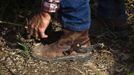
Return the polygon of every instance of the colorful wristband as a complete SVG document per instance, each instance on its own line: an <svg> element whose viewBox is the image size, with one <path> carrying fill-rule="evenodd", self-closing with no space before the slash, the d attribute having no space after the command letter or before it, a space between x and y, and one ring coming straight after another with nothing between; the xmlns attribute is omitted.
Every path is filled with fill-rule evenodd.
<svg viewBox="0 0 134 75"><path fill-rule="evenodd" d="M59 8L59 6L60 0L44 0L42 6L43 6L43 10L47 12L52 13L56 12Z"/></svg>

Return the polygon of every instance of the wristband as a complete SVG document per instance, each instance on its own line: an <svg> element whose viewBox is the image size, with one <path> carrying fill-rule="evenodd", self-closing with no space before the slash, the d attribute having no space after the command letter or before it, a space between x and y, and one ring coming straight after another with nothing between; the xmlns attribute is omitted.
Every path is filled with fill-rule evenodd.
<svg viewBox="0 0 134 75"><path fill-rule="evenodd" d="M59 6L60 0L44 0L42 6L44 11L51 13L52 13L56 12L59 8Z"/></svg>

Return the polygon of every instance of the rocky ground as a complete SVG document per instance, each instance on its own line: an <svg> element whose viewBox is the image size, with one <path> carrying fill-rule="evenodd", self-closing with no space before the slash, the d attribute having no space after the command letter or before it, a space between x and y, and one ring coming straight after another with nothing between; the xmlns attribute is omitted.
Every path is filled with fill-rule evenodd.
<svg viewBox="0 0 134 75"><path fill-rule="evenodd" d="M107 28L103 28L100 32L99 30L90 31L91 35L90 34L91 38L93 44L98 43L103 43L105 44L105 48L91 52L91 57L84 61L65 61L47 62L33 59L30 55L30 47L34 44L40 43L41 42L33 39L26 39L25 36L25 29L19 26L18 24L12 24L7 21L5 22L7 23L2 23L0 20L0 75L134 75L134 50L133 52L134 46L133 47L134 41L134 4L133 6L134 1L133 0L129 0L127 1L126 2L126 9L127 7L126 13L128 16L128 24L132 29L124 33L129 37L124 38L120 38L118 34L113 31L107 30ZM47 43L49 43L56 40L58 40L52 37L54 36L58 38L61 33L60 32L56 32L54 33L58 35L51 35L53 32L50 30L47 31L50 32L50 38L49 41L44 41L43 43L49 42ZM19 14L19 18L22 17L18 21L18 17L16 17L15 23L18 22L22 22L23 16ZM59 25L56 21L56 23L51 23L54 24ZM95 20L93 24L97 24ZM55 26L57 29L55 30L61 30ZM93 32L97 32L93 34L92 35ZM22 13L17 13L20 14Z"/></svg>

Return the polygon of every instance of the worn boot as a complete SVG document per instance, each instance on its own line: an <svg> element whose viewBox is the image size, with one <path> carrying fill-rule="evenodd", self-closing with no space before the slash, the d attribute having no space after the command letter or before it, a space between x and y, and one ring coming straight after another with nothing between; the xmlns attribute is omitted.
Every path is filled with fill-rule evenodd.
<svg viewBox="0 0 134 75"><path fill-rule="evenodd" d="M63 56L64 56L64 52L70 49L72 46L73 45L78 43L81 44L82 47L88 47L90 45L90 41L88 35L88 30L84 31L76 32L64 29L63 31L64 33L62 37L61 36L60 40L49 45L45 45L44 47L44 45L40 45L33 48L32 51L32 56L40 59L41 57L41 59L44 58L44 59L47 58L47 59L52 58Z"/></svg>

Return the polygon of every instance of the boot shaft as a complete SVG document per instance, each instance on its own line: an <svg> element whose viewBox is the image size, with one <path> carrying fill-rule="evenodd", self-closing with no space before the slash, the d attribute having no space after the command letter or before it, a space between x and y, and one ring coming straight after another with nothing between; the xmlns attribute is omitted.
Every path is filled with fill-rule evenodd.
<svg viewBox="0 0 134 75"><path fill-rule="evenodd" d="M63 31L64 33L60 40L58 41L58 45L62 47L66 46L71 47L71 45L77 44L78 43L84 46L85 44L85 46L90 44L90 40L88 34L89 36L88 31L88 30L76 32L65 29Z"/></svg>

